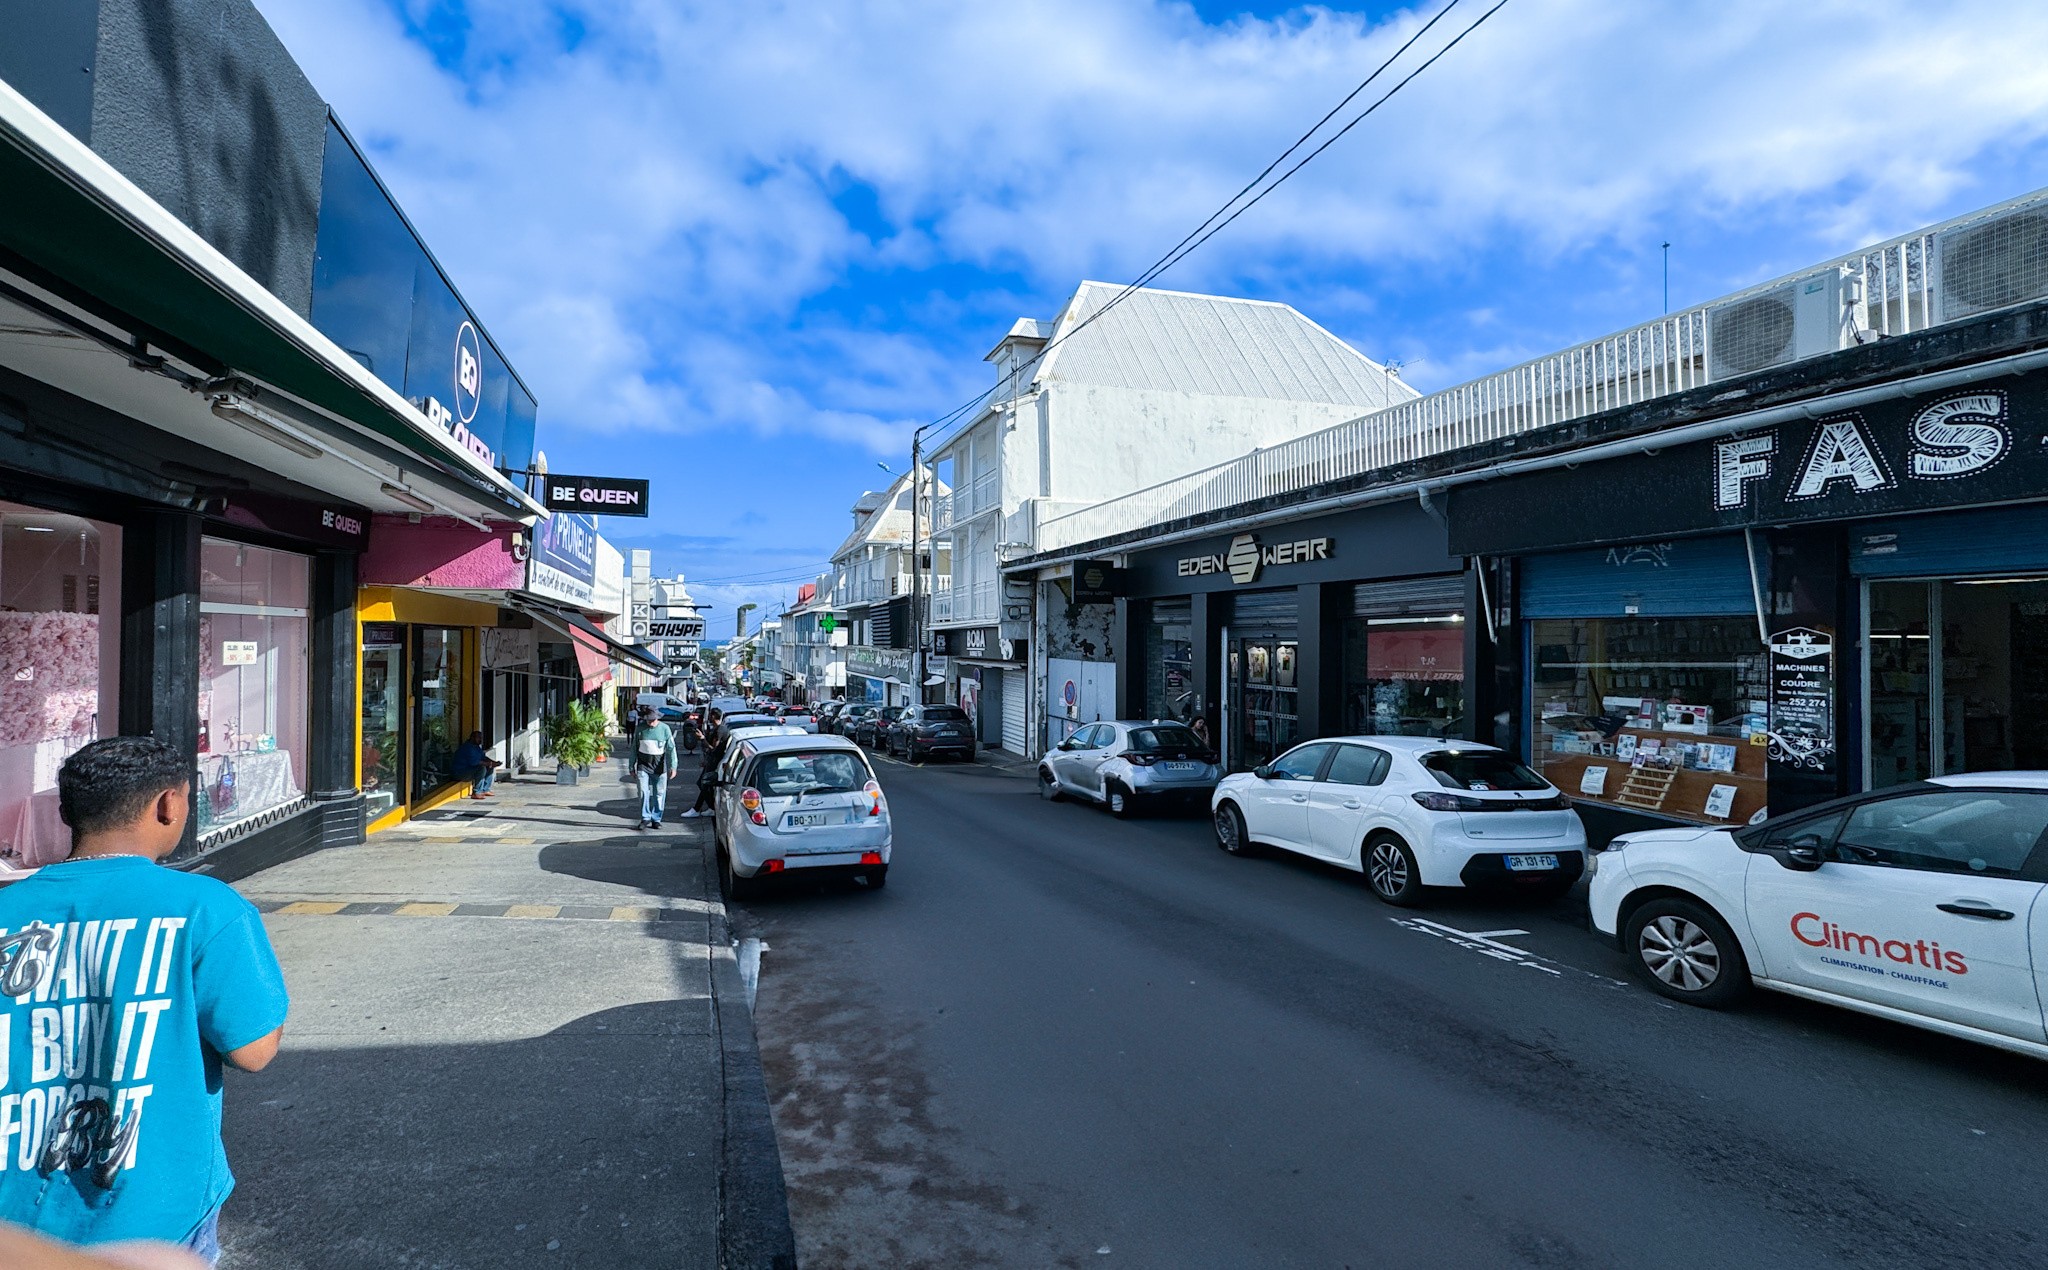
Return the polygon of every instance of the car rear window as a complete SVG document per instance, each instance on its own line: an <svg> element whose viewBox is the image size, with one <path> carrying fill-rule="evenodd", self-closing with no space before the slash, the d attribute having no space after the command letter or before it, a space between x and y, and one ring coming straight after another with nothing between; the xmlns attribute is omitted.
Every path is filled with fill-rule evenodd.
<svg viewBox="0 0 2048 1270"><path fill-rule="evenodd" d="M1541 790L1548 787L1545 781L1529 768L1506 754L1490 752L1438 752L1420 756L1419 762L1441 785L1452 789L1470 791L1522 791Z"/></svg>
<svg viewBox="0 0 2048 1270"><path fill-rule="evenodd" d="M871 776L860 755L835 750L818 752L786 751L760 757L748 783L768 796L789 796L819 792L848 792L862 789Z"/></svg>
<svg viewBox="0 0 2048 1270"><path fill-rule="evenodd" d="M964 711L958 707L944 706L925 707L923 718L929 721L952 722L964 722L968 719Z"/></svg>
<svg viewBox="0 0 2048 1270"><path fill-rule="evenodd" d="M1189 728L1181 726L1156 726L1132 729L1130 733L1130 749L1144 751L1167 750L1202 750L1207 748Z"/></svg>

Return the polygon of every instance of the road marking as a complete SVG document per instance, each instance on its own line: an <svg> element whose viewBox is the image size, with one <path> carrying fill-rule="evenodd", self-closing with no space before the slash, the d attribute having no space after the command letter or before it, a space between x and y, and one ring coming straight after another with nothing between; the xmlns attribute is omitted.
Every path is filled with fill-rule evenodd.
<svg viewBox="0 0 2048 1270"><path fill-rule="evenodd" d="M1560 977L1563 971L1545 963L1547 959L1499 941L1494 937L1514 934L1526 934L1526 931L1471 932L1423 918L1391 918L1397 925L1438 938L1496 960L1524 966Z"/></svg>
<svg viewBox="0 0 2048 1270"><path fill-rule="evenodd" d="M411 902L400 905L395 911L395 915L406 916L425 916L429 917L448 916L454 912L456 905L452 903Z"/></svg>
<svg viewBox="0 0 2048 1270"><path fill-rule="evenodd" d="M515 918L555 918L561 913L561 905L524 904L508 905L504 916Z"/></svg>
<svg viewBox="0 0 2048 1270"><path fill-rule="evenodd" d="M337 913L343 908L347 906L347 902L297 901L285 905L274 911L280 915L331 915Z"/></svg>

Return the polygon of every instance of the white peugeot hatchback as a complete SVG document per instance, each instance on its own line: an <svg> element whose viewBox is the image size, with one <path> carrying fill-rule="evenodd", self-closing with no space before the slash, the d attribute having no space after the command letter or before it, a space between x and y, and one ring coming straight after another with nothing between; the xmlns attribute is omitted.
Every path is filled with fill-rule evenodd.
<svg viewBox="0 0 2048 1270"><path fill-rule="evenodd" d="M1595 858L1590 897L1593 926L1616 941L1644 979L1664 996L1708 1006L1729 1005L1753 984L2048 1058L2041 993L2048 988L2048 906L2038 902L2048 878L2048 771L1950 775L1841 799L1738 829L1671 829L1624 834Z"/></svg>
<svg viewBox="0 0 2048 1270"><path fill-rule="evenodd" d="M1586 838L1582 823L1562 793L1510 754L1475 742L1392 736L1361 736L1317 740L1298 745L1267 765L1223 778L1210 799L1218 845L1231 854L1245 854L1259 844L1282 848L1364 872L1374 894L1392 905L1413 906L1429 887L1511 887L1555 898L1568 891L1584 870Z"/></svg>
<svg viewBox="0 0 2048 1270"><path fill-rule="evenodd" d="M846 876L863 878L871 889L885 886L892 845L892 824L886 800L862 749L844 737L797 735L759 735L737 742L722 776L713 827L728 895L745 899L768 877L802 872L809 877Z"/></svg>

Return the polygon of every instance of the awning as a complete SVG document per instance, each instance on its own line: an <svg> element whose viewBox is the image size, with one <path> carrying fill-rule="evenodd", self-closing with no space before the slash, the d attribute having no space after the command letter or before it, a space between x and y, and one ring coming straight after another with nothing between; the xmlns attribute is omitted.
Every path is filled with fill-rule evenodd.
<svg viewBox="0 0 2048 1270"><path fill-rule="evenodd" d="M586 643L601 652L607 661L626 661L652 672L661 673L665 668L661 660L642 648L618 641L582 614L535 598L516 594L507 597L512 605L561 634L580 647Z"/></svg>
<svg viewBox="0 0 2048 1270"><path fill-rule="evenodd" d="M569 631L582 683L582 692L587 693L597 690L612 679L612 664L609 652L600 641L573 627Z"/></svg>
<svg viewBox="0 0 2048 1270"><path fill-rule="evenodd" d="M0 219L0 246L152 329L169 348L172 342L237 374L246 375L387 438L447 472L458 474L513 518L541 514L546 510L505 476L471 453L307 321L12 88L0 81L0 189L7 190L7 215Z"/></svg>

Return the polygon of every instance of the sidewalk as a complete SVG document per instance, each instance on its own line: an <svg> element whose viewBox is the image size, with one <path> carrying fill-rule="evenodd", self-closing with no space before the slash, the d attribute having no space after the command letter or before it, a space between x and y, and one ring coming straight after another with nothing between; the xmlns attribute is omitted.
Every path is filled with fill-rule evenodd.
<svg viewBox="0 0 2048 1270"><path fill-rule="evenodd" d="M264 1074L229 1076L225 1135L239 1184L222 1217L227 1268L524 1265L740 1268L794 1266L793 1243L749 1010L731 949L706 828L695 821L637 833L638 802L614 761L573 787L542 773L498 782L498 797L463 802L352 847L330 849L245 878L236 887L264 910L293 998L282 1055ZM670 796L678 812L694 792L688 764Z"/></svg>

